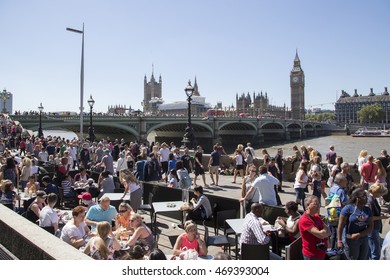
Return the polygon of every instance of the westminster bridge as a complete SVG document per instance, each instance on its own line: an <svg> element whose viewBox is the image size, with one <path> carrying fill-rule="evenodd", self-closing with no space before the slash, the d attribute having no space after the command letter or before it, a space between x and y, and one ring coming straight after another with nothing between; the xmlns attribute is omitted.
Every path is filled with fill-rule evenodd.
<svg viewBox="0 0 390 280"><path fill-rule="evenodd" d="M308 121L287 119L269 118L213 117L208 118L192 117L191 121L197 143L205 147L211 147L215 143L220 143L225 147L234 147L239 143L244 143L251 142L253 146L258 147L264 142L268 143L285 141L329 135L331 132L331 127L325 123L317 123ZM93 125L95 133L98 138L109 136L110 139L123 138L127 141L153 141L181 143L187 122L187 118L171 116L167 117L145 116L121 116L93 115ZM42 115L42 130L55 129L69 130L79 134L80 130L80 119L78 115L74 116L62 116ZM25 129L37 131L39 127L39 115L11 115L12 119L20 122ZM89 119L87 114L83 119L84 137L88 135Z"/></svg>

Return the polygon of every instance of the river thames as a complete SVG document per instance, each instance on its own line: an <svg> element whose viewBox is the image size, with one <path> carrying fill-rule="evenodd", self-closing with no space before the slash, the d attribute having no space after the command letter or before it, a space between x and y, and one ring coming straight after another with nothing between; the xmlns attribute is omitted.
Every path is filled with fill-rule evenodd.
<svg viewBox="0 0 390 280"><path fill-rule="evenodd" d="M278 148L282 148L285 156L293 155L292 146L297 144L298 148L302 145L308 146L310 145L321 153L323 161L325 161L325 155L329 150L329 146L334 145L337 156L342 156L344 161L351 163L355 163L360 151L363 149L367 150L369 155L373 155L375 157L379 157L381 149L386 149L389 153L390 143L390 138L384 137L365 138L348 136L346 135L330 135L332 136L327 136L316 138L305 139L297 141L292 141L288 143L278 144L267 147L266 148L270 156L275 156ZM262 157L261 150L256 149L256 157Z"/></svg>

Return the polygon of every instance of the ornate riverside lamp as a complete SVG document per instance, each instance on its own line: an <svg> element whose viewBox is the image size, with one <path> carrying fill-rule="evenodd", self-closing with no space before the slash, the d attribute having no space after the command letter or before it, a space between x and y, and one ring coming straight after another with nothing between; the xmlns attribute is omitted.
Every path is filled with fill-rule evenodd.
<svg viewBox="0 0 390 280"><path fill-rule="evenodd" d="M191 103L194 90L193 85L192 87L191 82L189 79L187 87L184 90L186 94L187 98L188 106L188 117L187 124L183 138L182 142L184 147L191 148L193 148L194 144L194 135L192 126L191 121Z"/></svg>
<svg viewBox="0 0 390 280"><path fill-rule="evenodd" d="M44 108L41 102L40 105L38 108L40 113L39 114L39 123L38 136L39 138L43 137L42 122L42 113Z"/></svg>
<svg viewBox="0 0 390 280"><path fill-rule="evenodd" d="M87 101L90 107L90 126L88 130L89 137L88 135L88 137L90 142L94 142L96 138L94 133L93 122L93 107L95 102L91 95L90 94L90 99Z"/></svg>

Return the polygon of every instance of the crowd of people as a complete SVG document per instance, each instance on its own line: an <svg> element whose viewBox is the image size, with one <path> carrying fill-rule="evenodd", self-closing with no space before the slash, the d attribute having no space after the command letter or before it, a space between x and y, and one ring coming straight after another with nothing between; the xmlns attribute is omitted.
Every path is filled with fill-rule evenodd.
<svg viewBox="0 0 390 280"><path fill-rule="evenodd" d="M325 154L326 166L321 165L321 154L312 147L292 147L293 155L281 159L291 163L291 174L295 174L294 188L295 192L295 202L291 201L286 204L286 213L289 213L291 219L287 225L286 218L278 217L277 223L282 232L279 236L288 236L288 240L281 240L283 244L290 243L300 235L302 239L302 251L304 259L324 259L334 255L335 251L343 253L346 258L353 260L377 260L381 258L389 258L387 246L387 242L381 242L380 234L383 226L383 220L389 221L389 214L383 212L381 206L388 206L389 200L388 190L390 175L390 158L384 148L380 152L380 156L375 159L373 155L368 155L366 150L361 151L356 161L356 167L360 176L360 181L355 182L351 174L349 164L343 161L342 157L337 154L334 146L330 144L329 151ZM259 169L252 166L243 180L241 202L245 204L245 210L249 211L251 205L258 203L269 205L277 205L278 192L277 187L280 181L275 181L278 176L272 171L274 158L270 158L265 150L263 164ZM320 216L319 210L323 198L328 216ZM257 242L261 244L268 242L258 236ZM297 215L298 204L302 206L302 213ZM276 156L284 155L280 148Z"/></svg>
<svg viewBox="0 0 390 280"><path fill-rule="evenodd" d="M253 220L261 214L261 205L284 206L287 217L278 217L279 243L286 245L302 237L302 252L305 259L325 259L328 249L342 249L348 259L379 259L382 251L388 251L386 242L381 244L380 236L383 221L388 219L390 215L382 213L382 207L389 203L388 187L390 176L390 158L384 149L377 158L362 150L358 156L355 164L361 179L356 183L350 173L350 167L331 145L324 159L320 152L310 146L292 147L292 155L285 157L281 148L273 158L264 148L258 158L249 142L246 146L239 144L230 158L233 164L228 167L223 165L221 156L227 156L222 146L215 144L207 164L203 159L203 148L197 145L193 159L187 148L182 151L173 143L143 143L104 139L93 143L62 139L58 137L23 137L13 122L5 118L1 119L3 139L11 135L16 141L8 141L8 146L0 141L1 180L0 202L11 209L20 212L27 218L71 245L82 250L95 259L111 259L142 258L162 255L155 251L155 236L137 212L142 202L141 181L154 181L165 182L168 187L182 189L183 199L189 202L182 210L188 212L186 223L180 226L186 231L177 240L172 255L179 255L195 241L193 248L200 255L208 254L203 239L199 236L192 220L206 220L212 217L213 211L204 189L212 187L221 189L219 177L231 168L232 184L241 184L241 201L245 217L245 234L240 243L266 244L269 240L269 234ZM286 175L295 176L294 188L295 200L283 204L278 193L284 193L282 182ZM103 194L113 192L118 188L117 184L123 187L123 202L117 210ZM59 210L63 198L74 198L74 204L68 221L64 224L63 212ZM320 216L321 201L324 201L329 217ZM16 207L23 193L32 199L24 200L23 207ZM188 200L189 188L194 188L195 199ZM96 181L91 177L91 172L99 174ZM330 217L330 211L336 209L336 217ZM93 200L93 196L101 199L97 205ZM291 173L285 169L288 162L291 167ZM47 172L50 166L54 167L54 172ZM211 184L207 184L206 172ZM77 186L83 186L79 193ZM130 249L122 250L123 246Z"/></svg>

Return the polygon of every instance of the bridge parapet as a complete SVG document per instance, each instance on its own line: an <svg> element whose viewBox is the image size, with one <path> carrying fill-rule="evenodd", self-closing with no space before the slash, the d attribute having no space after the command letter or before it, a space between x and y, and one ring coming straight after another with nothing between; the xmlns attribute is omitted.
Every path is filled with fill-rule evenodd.
<svg viewBox="0 0 390 280"><path fill-rule="evenodd" d="M193 127L200 144L207 146L217 142L224 144L228 143L233 144L234 141L245 141L260 144L265 141L287 140L296 138L321 136L330 134L331 129L328 123L315 123L306 121L287 119L267 118L250 118L230 117L226 116L222 117L211 118L193 117L192 120ZM173 141L176 143L182 139L187 121L187 117L179 116L125 116L93 115L93 124L96 131L104 132L104 135L111 136L115 134L128 139L144 141L152 134L155 134L155 141ZM69 129L79 134L79 115L63 116L43 115L42 124L43 129ZM39 115L12 115L12 119L20 122L25 129L34 130L38 130L39 120ZM84 118L84 127L87 128L89 124L89 118Z"/></svg>

